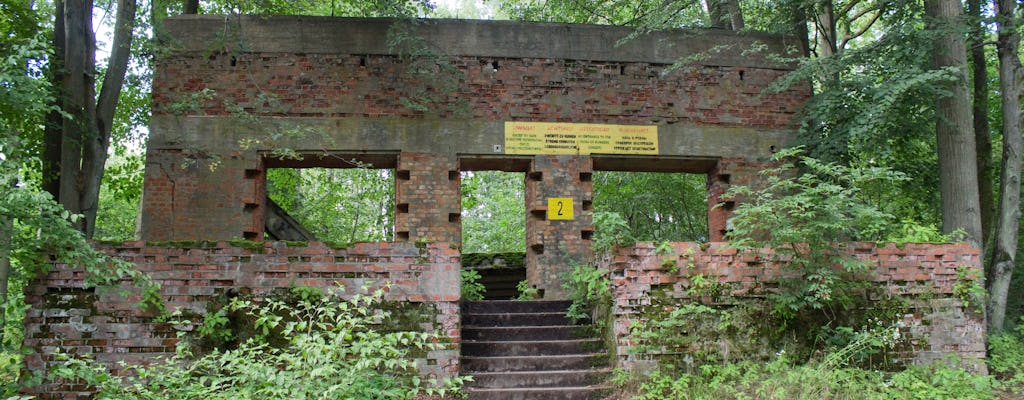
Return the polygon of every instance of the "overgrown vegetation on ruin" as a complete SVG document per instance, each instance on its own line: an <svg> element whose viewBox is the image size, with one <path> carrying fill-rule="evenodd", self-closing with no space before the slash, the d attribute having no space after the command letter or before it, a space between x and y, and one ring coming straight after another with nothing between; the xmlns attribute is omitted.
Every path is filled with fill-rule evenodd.
<svg viewBox="0 0 1024 400"><path fill-rule="evenodd" d="M127 378L112 375L106 366L86 359L65 356L67 361L49 373L55 378L84 383L96 388L101 399L367 399L409 399L421 395L445 395L457 393L463 382L472 378L462 377L441 381L418 374L416 359L425 357L429 351L447 348L450 344L439 333L417 330L419 324L413 323L411 329L394 327L398 316L387 308L384 299L385 289L343 296L344 288L335 288L336 293L325 293L313 288L296 287L281 295L249 300L235 298L218 310L211 311L199 322L185 318L167 321L182 329L182 341L175 356L151 365L127 365ZM197 343L215 343L214 348L198 349ZM247 333L238 329L239 319L246 321Z"/></svg>

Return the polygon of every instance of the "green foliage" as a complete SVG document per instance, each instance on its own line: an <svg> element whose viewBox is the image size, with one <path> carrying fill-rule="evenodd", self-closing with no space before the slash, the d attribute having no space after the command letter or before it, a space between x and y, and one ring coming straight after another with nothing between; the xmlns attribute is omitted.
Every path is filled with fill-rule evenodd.
<svg viewBox="0 0 1024 400"><path fill-rule="evenodd" d="M527 0L500 2L500 10L514 20L637 26L650 29L703 26L707 21L700 3L691 1L619 0L595 2L583 2L571 0Z"/></svg>
<svg viewBox="0 0 1024 400"><path fill-rule="evenodd" d="M976 312L982 313L989 294L981 283L982 279L978 271L971 271L971 269L965 266L959 266L957 269L957 279L953 285L953 294L962 301L964 308L969 309L973 308Z"/></svg>
<svg viewBox="0 0 1024 400"><path fill-rule="evenodd" d="M199 13L214 14L252 14L275 15L310 15L333 16L366 17L415 17L424 15L433 10L434 6L429 0L396 0L374 1L338 0L329 2L313 0L260 0L254 1L240 0L202 2Z"/></svg>
<svg viewBox="0 0 1024 400"><path fill-rule="evenodd" d="M608 271L589 264L570 262L571 269L562 278L562 286L566 291L568 299L572 302L567 312L567 316L575 322L591 319L591 312L601 305L607 305L611 300L611 284Z"/></svg>
<svg viewBox="0 0 1024 400"><path fill-rule="evenodd" d="M921 399L996 399L991 377L972 374L958 367L939 362L927 367L915 366L894 374L855 368L831 366L825 363L795 364L782 353L770 363L748 362L707 365L695 372L681 374L659 370L644 378L619 374L618 385L637 391L632 400L719 399L776 399L781 400L862 399Z"/></svg>
<svg viewBox="0 0 1024 400"><path fill-rule="evenodd" d="M531 287L528 280L522 280L517 283L517 290L518 294L515 300L520 300L527 301L534 300L539 298L539 289Z"/></svg>
<svg viewBox="0 0 1024 400"><path fill-rule="evenodd" d="M440 395L455 393L466 378L457 378L440 382L418 375L414 354L446 348L443 338L435 333L408 331L387 332L378 328L391 318L391 313L379 310L385 291L381 289L368 294L357 294L345 300L335 294L319 295L307 289L294 292L299 300L293 304L267 298L263 303L236 301L230 307L252 316L263 333L280 332L287 338L285 347L274 347L258 336L240 343L237 349L213 352L194 358L187 347L179 348L179 353L173 358L147 366L133 365L125 366L130 373L127 377L114 376L103 366L89 360L68 357L67 361L52 371L52 377L81 380L99 390L97 398L110 399L303 399L409 399L421 394Z"/></svg>
<svg viewBox="0 0 1024 400"><path fill-rule="evenodd" d="M647 345L656 348L661 345L663 351L689 350L674 360L686 362L662 364L648 378L618 374L612 382L630 392L635 392L634 400L663 399L880 399L995 399L994 382L990 377L968 373L953 359L949 363L937 362L929 366L913 366L897 372L888 372L856 366L865 355L881 352L896 345L897 331L894 327L868 326L859 331L849 330L850 340L843 346L827 348L807 363L792 358L785 349L779 351L768 361L744 359L728 360L729 347L745 343L718 343L702 333L717 330L731 331L731 337L742 338L757 327L737 324L743 320L732 313L700 305L689 304L673 311L667 320L650 321L649 326L656 329L646 331ZM690 332L690 335L673 335L672 332Z"/></svg>
<svg viewBox="0 0 1024 400"><path fill-rule="evenodd" d="M595 213L617 213L624 221L629 231L629 235L637 241L661 242L666 241L707 241L707 182L706 175L700 174L596 171L593 175ZM594 236L601 236L602 225L596 225L598 229Z"/></svg>
<svg viewBox="0 0 1024 400"><path fill-rule="evenodd" d="M655 313L646 312L643 319L630 326L631 336L637 340L637 345L630 351L643 354L656 355L659 365L667 369L680 369L692 371L696 366L707 364L719 364L729 361L732 353L741 354L755 346L765 346L759 340L750 340L758 336L756 326L748 323L756 319L735 318L735 311L718 309L697 303L689 303L674 307L662 307Z"/></svg>
<svg viewBox="0 0 1024 400"><path fill-rule="evenodd" d="M394 213L394 186L393 169L376 169L353 160L348 162L355 168L332 169L324 168L290 169L269 169L267 173L267 195L313 234L318 240L336 243L372 242L392 240L393 235Z"/></svg>
<svg viewBox="0 0 1024 400"><path fill-rule="evenodd" d="M617 212L612 212L594 211L592 216L595 229L592 246L595 252L602 252L607 251L617 246L626 246L631 245L637 241L633 236L628 222Z"/></svg>
<svg viewBox="0 0 1024 400"><path fill-rule="evenodd" d="M907 179L904 175L882 168L852 168L799 155L801 148L777 152L774 159L782 165L763 171L764 187L733 186L725 195L742 203L735 211L728 237L731 246L750 252L769 247L774 251L773 262L780 263L789 274L779 279L780 290L770 295L775 304L774 313L785 318L793 318L807 310L820 310L827 316L850 305L858 287L863 287L868 265L843 252L843 242L881 240L894 230L894 216L880 210L865 196L875 186L896 184ZM798 165L804 172L798 175L796 169Z"/></svg>
<svg viewBox="0 0 1024 400"><path fill-rule="evenodd" d="M1019 396L1024 394L1024 324L1018 324L1016 330L994 333L990 334L987 339L988 345L988 352L987 363L990 371L999 381L1003 389Z"/></svg>
<svg viewBox="0 0 1024 400"><path fill-rule="evenodd" d="M461 281L460 291L462 300L467 301L476 301L483 300L486 289L482 283L477 281L482 278L477 270L471 269L463 269L460 271Z"/></svg>
<svg viewBox="0 0 1024 400"><path fill-rule="evenodd" d="M127 154L119 154L115 153L107 162L99 196L99 207L97 214L96 230L93 239L103 241L121 241L130 240L135 237L136 220L139 210L141 199L144 164L144 154L139 153Z"/></svg>
<svg viewBox="0 0 1024 400"><path fill-rule="evenodd" d="M524 195L524 175L520 173L513 173L497 171L471 171L462 173L461 185L462 201L462 248L464 253L484 253L513 252L524 253L526 248L525 219L526 215Z"/></svg>
<svg viewBox="0 0 1024 400"><path fill-rule="evenodd" d="M667 241L663 241L655 248L654 252L661 257L661 266L670 274L674 274L678 272L678 266L676 262L676 255L671 243Z"/></svg>

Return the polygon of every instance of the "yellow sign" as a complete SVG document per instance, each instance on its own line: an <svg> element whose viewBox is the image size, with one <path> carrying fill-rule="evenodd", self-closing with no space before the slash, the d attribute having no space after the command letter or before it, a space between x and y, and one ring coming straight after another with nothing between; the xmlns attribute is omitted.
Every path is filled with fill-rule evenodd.
<svg viewBox="0 0 1024 400"><path fill-rule="evenodd" d="M505 154L581 155L604 154L658 155L659 150L657 126L585 124L533 122L505 122Z"/></svg>
<svg viewBox="0 0 1024 400"><path fill-rule="evenodd" d="M548 198L547 220L574 220L573 205L573 198Z"/></svg>

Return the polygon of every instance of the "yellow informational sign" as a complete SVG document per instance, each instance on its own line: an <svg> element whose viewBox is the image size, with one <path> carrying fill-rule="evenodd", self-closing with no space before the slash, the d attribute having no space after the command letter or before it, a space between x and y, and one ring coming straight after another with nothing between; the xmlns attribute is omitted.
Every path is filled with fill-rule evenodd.
<svg viewBox="0 0 1024 400"><path fill-rule="evenodd" d="M547 220L574 220L573 205L573 198L548 198Z"/></svg>
<svg viewBox="0 0 1024 400"><path fill-rule="evenodd" d="M657 126L588 124L533 122L505 122L505 154L555 155L625 154L638 155L659 155L658 133Z"/></svg>

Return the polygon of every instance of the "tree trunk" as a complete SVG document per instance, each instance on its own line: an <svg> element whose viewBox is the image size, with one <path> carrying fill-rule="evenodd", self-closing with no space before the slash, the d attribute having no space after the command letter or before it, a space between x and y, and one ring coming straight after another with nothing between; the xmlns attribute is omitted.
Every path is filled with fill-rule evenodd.
<svg viewBox="0 0 1024 400"><path fill-rule="evenodd" d="M127 68L134 28L136 8L136 0L119 0L111 52L99 98L96 98L95 36L92 27L93 2L89 0L56 1L55 15L59 20L55 29L55 47L64 49L62 53L64 75L55 74L53 79L60 78L61 97L58 103L69 118L61 118L59 136L46 136L47 145L54 144L54 148L46 147L46 158L59 160L59 183L56 197L61 205L74 214L84 214L84 218L76 224L89 239L94 234L99 191L106 159L114 115Z"/></svg>
<svg viewBox="0 0 1024 400"><path fill-rule="evenodd" d="M831 0L821 0L816 5L817 20L815 25L818 32L818 57L825 58L838 53L837 26L834 14L834 7Z"/></svg>
<svg viewBox="0 0 1024 400"><path fill-rule="evenodd" d="M111 52L101 91L96 102L94 136L86 137L81 170L82 188L80 202L81 211L85 217L84 234L90 239L95 231L95 223L98 206L98 200L115 112L130 56L136 10L136 0L119 0Z"/></svg>
<svg viewBox="0 0 1024 400"><path fill-rule="evenodd" d="M790 10L791 22L793 30L793 34L797 37L801 45L801 54L805 57L810 57L810 34L807 25L807 13L802 3L800 2L791 2L792 6Z"/></svg>
<svg viewBox="0 0 1024 400"><path fill-rule="evenodd" d="M10 275L11 265L11 247L13 231L13 221L0 215L0 341L3 341L7 333L6 326L6 313L8 297L8 279Z"/></svg>
<svg viewBox="0 0 1024 400"><path fill-rule="evenodd" d="M938 96L936 108L937 117L936 132L939 166L940 190L943 232L949 233L962 229L966 234L966 240L976 247L981 247L981 226L974 135L972 128L970 93L966 73L967 68L965 42L962 33L962 10L959 0L925 0L928 28L936 33L932 54L933 67L938 68L954 68L957 79L947 85L947 94Z"/></svg>
<svg viewBox="0 0 1024 400"><path fill-rule="evenodd" d="M975 139L978 176L979 201L981 220L981 243L987 246L993 220L994 202L994 196L992 184L992 146L988 120L988 82L987 65L984 46L984 27L982 23L982 0L968 0L967 5L968 12L971 23L971 30L969 38L972 74L973 78L973 126Z"/></svg>
<svg viewBox="0 0 1024 400"><path fill-rule="evenodd" d="M708 11L710 22L710 26L714 28L726 29L738 31L744 28L744 21L739 4L738 0L708 0Z"/></svg>
<svg viewBox="0 0 1024 400"><path fill-rule="evenodd" d="M183 14L198 14L198 8L199 0L185 0L184 5Z"/></svg>
<svg viewBox="0 0 1024 400"><path fill-rule="evenodd" d="M64 62L65 42L64 5L62 0L54 0L55 9L54 34L52 43L54 51L49 60L49 77L54 104L54 108L46 116L44 131L44 147L42 159L42 188L56 199L59 199L62 137L64 117L59 110L63 105L63 84L65 80Z"/></svg>
<svg viewBox="0 0 1024 400"><path fill-rule="evenodd" d="M1013 271L1015 267L1019 233L1022 149L1021 112L1022 79L1024 74L1019 57L1020 37L1016 30L1015 16L1016 0L997 0L999 71L1002 106L1003 140L1002 165L1000 176L1000 194L991 264L989 269L988 286L990 297L988 307L988 327L990 331L1000 331L1004 326L1008 293Z"/></svg>

